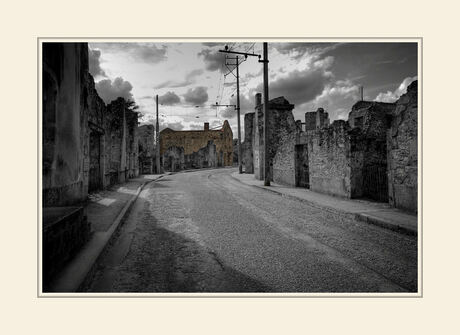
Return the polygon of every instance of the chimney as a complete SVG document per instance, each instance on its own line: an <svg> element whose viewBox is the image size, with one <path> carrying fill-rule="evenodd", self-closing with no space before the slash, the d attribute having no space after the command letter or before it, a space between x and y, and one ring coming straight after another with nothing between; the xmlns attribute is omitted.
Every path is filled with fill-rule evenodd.
<svg viewBox="0 0 460 335"><path fill-rule="evenodd" d="M209 124L210 123L206 122L204 124L204 131L209 131Z"/></svg>

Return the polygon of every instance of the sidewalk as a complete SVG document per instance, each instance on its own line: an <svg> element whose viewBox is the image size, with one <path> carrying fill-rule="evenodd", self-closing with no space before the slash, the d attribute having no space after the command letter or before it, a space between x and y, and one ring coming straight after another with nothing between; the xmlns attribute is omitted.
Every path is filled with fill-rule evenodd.
<svg viewBox="0 0 460 335"><path fill-rule="evenodd" d="M87 219L91 224L92 233L90 239L83 247L78 254L74 257L56 277L50 287L49 292L76 292L82 284L105 247L119 226L124 217L146 184L157 179L162 178L165 174L160 175L145 175L138 178L132 179L123 184L115 185L106 190L89 195L89 199L85 207Z"/></svg>
<svg viewBox="0 0 460 335"><path fill-rule="evenodd" d="M344 214L349 215L358 220L409 235L417 235L417 215L410 214L394 208L386 203L380 203L362 200L341 198L315 192L302 188L295 188L280 185L272 182L270 186L263 186L263 181L256 180L253 174L241 174L235 172L230 175L242 183L251 186L260 188L289 198L307 202L309 205L329 211L338 214Z"/></svg>

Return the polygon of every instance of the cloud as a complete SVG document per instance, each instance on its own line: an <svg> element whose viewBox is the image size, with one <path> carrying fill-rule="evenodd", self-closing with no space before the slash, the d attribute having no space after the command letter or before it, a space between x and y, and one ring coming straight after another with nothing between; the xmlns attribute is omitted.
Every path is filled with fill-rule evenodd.
<svg viewBox="0 0 460 335"><path fill-rule="evenodd" d="M349 80L340 80L326 85L320 95L319 95L313 100L304 104L299 106L296 109L296 113L302 120L304 117L303 113L314 111L318 108L324 108L325 111L329 113L329 117L331 121L337 119L347 119L352 106L359 100L359 86L351 81Z"/></svg>
<svg viewBox="0 0 460 335"><path fill-rule="evenodd" d="M282 54L286 54L296 59L303 57L306 53L313 55L317 57L340 46L346 43L311 43L295 42L290 43L273 43L271 46L275 49Z"/></svg>
<svg viewBox="0 0 460 335"><path fill-rule="evenodd" d="M201 43L203 46L210 47L222 46L223 48L226 44L227 43L219 42L221 43L211 42L207 42L205 43Z"/></svg>
<svg viewBox="0 0 460 335"><path fill-rule="evenodd" d="M89 71L95 78L98 77L106 77L104 70L100 67L100 63L101 51L96 49L88 49L89 70Z"/></svg>
<svg viewBox="0 0 460 335"><path fill-rule="evenodd" d="M231 119L236 117L237 115L237 111L232 107L228 107L230 108L227 108L221 112L220 111L220 116L225 119Z"/></svg>
<svg viewBox="0 0 460 335"><path fill-rule="evenodd" d="M163 105L174 105L180 103L180 97L173 92L169 91L168 92L161 96L159 96L159 103Z"/></svg>
<svg viewBox="0 0 460 335"><path fill-rule="evenodd" d="M158 63L166 60L168 56L166 56L168 47L165 45L159 45L152 43L121 43L95 43L91 45L108 53L124 53L134 60L149 63Z"/></svg>
<svg viewBox="0 0 460 335"><path fill-rule="evenodd" d="M126 100L133 99L133 96L131 92L133 87L129 81L125 81L122 77L116 77L113 82L109 79L105 79L100 81L95 84L95 87L99 95L107 104L121 96L123 98Z"/></svg>
<svg viewBox="0 0 460 335"><path fill-rule="evenodd" d="M216 51L209 49L205 49L198 53L198 56L204 57L203 58L205 65L206 70L210 71L214 71L218 70L223 69L223 65L225 61L225 54L218 51Z"/></svg>
<svg viewBox="0 0 460 335"><path fill-rule="evenodd" d="M331 81L332 74L326 70L333 63L333 57L325 57L327 58L315 62L312 67L302 71L295 70L269 83L269 93L270 99L283 96L292 103L297 104L302 104L312 100L322 93L326 85ZM256 92L263 92L263 82L256 87Z"/></svg>
<svg viewBox="0 0 460 335"><path fill-rule="evenodd" d="M167 88L175 88L188 86L195 83L196 81L196 77L204 73L204 69L196 69L187 73L185 77L185 80L181 81L177 81L169 80L161 83L155 86L154 85L154 89Z"/></svg>
<svg viewBox="0 0 460 335"><path fill-rule="evenodd" d="M388 91L384 93L382 92L378 94L374 100L375 101L384 102L388 102L392 103L399 99L400 96L406 93L408 85L418 78L415 76L413 77L406 77L396 90L392 92Z"/></svg>
<svg viewBox="0 0 460 335"><path fill-rule="evenodd" d="M207 101L208 101L208 97L207 88L202 86L192 88L187 91L183 96L186 102L187 102L194 105L201 105Z"/></svg>
<svg viewBox="0 0 460 335"><path fill-rule="evenodd" d="M159 123L160 131L166 128L169 128L173 130L180 130L184 129L184 125L180 121L174 122L169 122L162 120L160 120L160 125Z"/></svg>

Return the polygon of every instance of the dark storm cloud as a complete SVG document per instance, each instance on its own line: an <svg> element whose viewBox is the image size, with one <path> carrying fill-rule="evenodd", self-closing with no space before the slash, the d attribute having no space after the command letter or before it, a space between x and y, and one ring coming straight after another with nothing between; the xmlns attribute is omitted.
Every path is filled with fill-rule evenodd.
<svg viewBox="0 0 460 335"><path fill-rule="evenodd" d="M296 70L288 74L288 76L280 78L274 81L270 82L269 93L270 99L272 99L283 95L290 103L296 104L300 104L308 102L314 99L323 92L323 90L328 82L330 82L330 74L319 68L319 69L300 71ZM263 92L263 84L261 84L257 87L256 92Z"/></svg>
<svg viewBox="0 0 460 335"><path fill-rule="evenodd" d="M94 46L107 52L120 53L127 53L133 60L149 63L158 63L163 61L167 59L167 46L150 43L95 43Z"/></svg>
<svg viewBox="0 0 460 335"><path fill-rule="evenodd" d="M161 83L155 86L154 85L154 89L167 88L175 88L188 86L195 83L196 81L196 77L204 73L204 69L196 69L191 71L186 74L185 80L181 81L177 81L169 80Z"/></svg>
<svg viewBox="0 0 460 335"><path fill-rule="evenodd" d="M105 79L100 81L95 84L96 89L98 92L99 96L103 99L105 103L109 103L114 100L120 97L124 98L125 100L134 99L131 92L133 87L130 82L126 81L122 77L117 77L113 82L109 79Z"/></svg>
<svg viewBox="0 0 460 335"><path fill-rule="evenodd" d="M220 116L225 119L231 119L237 116L237 114L236 110L232 107L228 108L227 107L224 111L220 112Z"/></svg>
<svg viewBox="0 0 460 335"><path fill-rule="evenodd" d="M206 49L205 49L198 53L198 56L204 57L203 58L205 65L206 70L213 71L215 71L221 69L225 61L225 54L220 52L216 50Z"/></svg>
<svg viewBox="0 0 460 335"><path fill-rule="evenodd" d="M174 105L180 103L180 97L173 92L169 91L168 92L161 96L159 96L159 103L163 105Z"/></svg>
<svg viewBox="0 0 460 335"><path fill-rule="evenodd" d="M189 89L183 96L186 102L195 105L201 105L207 101L208 101L208 97L207 88L205 87L200 86L192 89Z"/></svg>
<svg viewBox="0 0 460 335"><path fill-rule="evenodd" d="M89 71L95 78L98 77L106 77L104 70L100 67L100 63L101 51L96 49L88 49Z"/></svg>

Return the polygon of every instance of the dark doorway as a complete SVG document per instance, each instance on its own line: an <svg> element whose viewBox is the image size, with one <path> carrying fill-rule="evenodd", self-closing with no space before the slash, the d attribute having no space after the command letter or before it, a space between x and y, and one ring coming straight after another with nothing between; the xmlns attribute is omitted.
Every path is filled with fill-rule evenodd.
<svg viewBox="0 0 460 335"><path fill-rule="evenodd" d="M98 190L102 188L101 167L101 135L97 132L92 131L90 134L90 145L89 160L90 164L89 173L89 182L88 191L90 192Z"/></svg>
<svg viewBox="0 0 460 335"><path fill-rule="evenodd" d="M295 179L296 187L310 188L309 181L309 177L308 154L308 147L305 143L304 145L296 145L295 148Z"/></svg>
<svg viewBox="0 0 460 335"><path fill-rule="evenodd" d="M370 165L363 168L363 197L371 199L376 201L383 202L388 202L388 187L387 170L386 165Z"/></svg>

